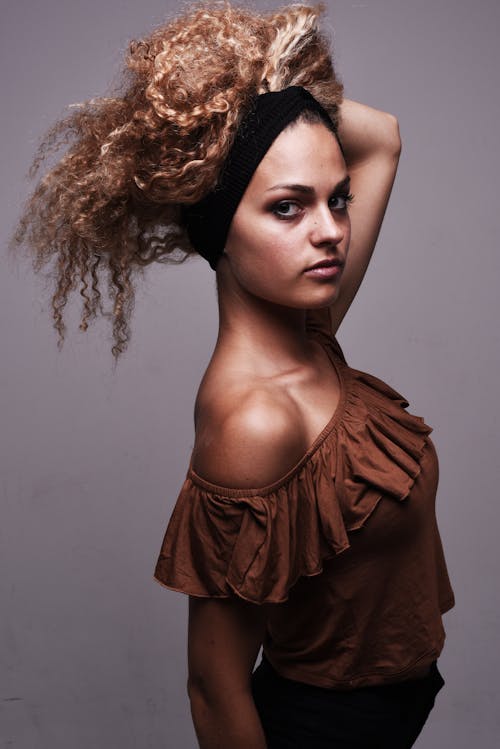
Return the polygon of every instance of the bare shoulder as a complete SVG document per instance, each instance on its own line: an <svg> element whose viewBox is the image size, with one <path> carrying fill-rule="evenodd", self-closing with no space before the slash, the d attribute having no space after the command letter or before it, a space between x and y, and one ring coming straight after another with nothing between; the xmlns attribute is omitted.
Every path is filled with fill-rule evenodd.
<svg viewBox="0 0 500 749"><path fill-rule="evenodd" d="M300 459L307 448L301 414L293 400L280 388L260 385L246 388L234 387L215 398L208 399L198 410L195 445L193 450L192 467L196 473L212 483L231 488L259 488L275 482L288 472Z"/></svg>

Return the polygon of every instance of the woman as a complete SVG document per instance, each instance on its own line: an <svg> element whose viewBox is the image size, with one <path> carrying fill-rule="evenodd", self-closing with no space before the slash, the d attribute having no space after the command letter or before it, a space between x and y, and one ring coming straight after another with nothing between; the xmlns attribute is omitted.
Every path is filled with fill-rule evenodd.
<svg viewBox="0 0 500 749"><path fill-rule="evenodd" d="M16 239L34 248L37 267L54 257L57 275L53 306L55 326L64 339L63 309L69 292L79 281L84 307L81 327L101 308L100 284L106 280L113 296L114 356L126 347L133 294L132 273L151 261L178 258L179 251L202 255L216 272L220 316L219 336L195 401L196 436L188 472L164 538L154 575L160 583L189 595L189 699L201 749L412 747L444 682L435 664L445 642L441 615L454 604L436 522L437 457L424 420L406 411L407 401L378 378L347 366L335 335L359 287L373 251L395 177L400 150L397 120L391 115L345 99L325 41L317 29L318 9L294 5L268 15L220 4L196 6L130 48L128 79L119 95L86 103L49 133L34 167L60 135L74 138L68 152L38 185L21 221ZM264 657L253 671L261 645Z"/></svg>

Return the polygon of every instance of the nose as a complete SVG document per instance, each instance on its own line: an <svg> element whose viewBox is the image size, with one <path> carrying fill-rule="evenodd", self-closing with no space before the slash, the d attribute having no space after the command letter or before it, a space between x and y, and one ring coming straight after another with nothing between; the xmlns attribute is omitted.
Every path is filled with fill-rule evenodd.
<svg viewBox="0 0 500 749"><path fill-rule="evenodd" d="M311 233L310 236L312 244L316 246L327 245L337 246L342 241L348 232L349 224L349 217L347 213L340 214L332 212L329 206L321 206L316 210L312 219Z"/></svg>

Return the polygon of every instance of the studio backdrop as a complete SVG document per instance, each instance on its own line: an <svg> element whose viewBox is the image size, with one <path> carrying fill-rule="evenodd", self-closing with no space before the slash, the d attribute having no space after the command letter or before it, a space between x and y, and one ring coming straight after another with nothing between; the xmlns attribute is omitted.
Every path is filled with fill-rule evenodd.
<svg viewBox="0 0 500 749"><path fill-rule="evenodd" d="M186 690L186 597L167 590L153 580L154 566L168 518L183 480L194 440L192 404L218 334L214 272L198 257L177 266L151 265L138 285L130 345L116 368L112 366L110 322L103 318L79 332L80 299L77 293L68 306L66 345L59 353L50 318L50 285L34 274L29 261L9 258L5 248L31 184L24 178L41 135L68 105L107 93L115 80L129 41L147 33L177 8L173 0L44 0L19 0L3 7L0 48L2 85L1 200L2 271L0 280L1 330L0 568L1 572L0 745L14 749L193 749L196 745ZM500 5L494 0L368 0L364 2L327 1L324 27L333 35L334 57L348 97L397 115L404 144L394 190L371 264L356 299L337 334L350 365L379 376L411 399L411 411L431 423L440 463L437 514L457 604L445 617L447 641L439 666L447 682L417 744L425 749L495 749L499 732L499 492L499 212L498 81Z"/></svg>

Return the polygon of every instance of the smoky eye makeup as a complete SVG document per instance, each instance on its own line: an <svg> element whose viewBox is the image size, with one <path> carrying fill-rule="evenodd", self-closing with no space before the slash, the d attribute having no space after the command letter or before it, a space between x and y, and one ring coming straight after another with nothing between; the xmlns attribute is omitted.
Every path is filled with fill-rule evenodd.
<svg viewBox="0 0 500 749"><path fill-rule="evenodd" d="M305 206L295 199L288 198L284 198L272 203L268 210L279 219L284 220L289 220L295 218L300 215ZM344 189L343 191L336 192L330 197L329 202L331 210L345 212L354 199L353 194ZM340 201L340 205L334 205L335 201Z"/></svg>
<svg viewBox="0 0 500 749"><path fill-rule="evenodd" d="M292 220L301 216L303 212L317 199L314 186L297 183L281 183L269 188L266 192L282 191L281 197L275 199L266 207L266 211L270 213L278 219L283 221ZM350 175L347 175L333 187L328 203L330 210L340 213L346 213L349 205L353 202L354 196L350 191Z"/></svg>
<svg viewBox="0 0 500 749"><path fill-rule="evenodd" d="M350 204L354 201L354 194L349 192L343 192L338 194L333 195L330 201L340 199L343 201L343 206L340 207L340 209L347 209Z"/></svg>
<svg viewBox="0 0 500 749"><path fill-rule="evenodd" d="M288 219L293 218L300 214L302 208L296 201L283 199L272 204L270 208L271 213L281 219Z"/></svg>

